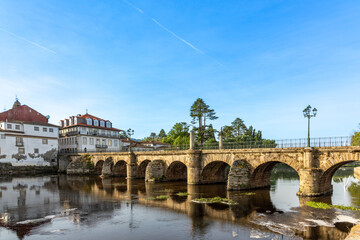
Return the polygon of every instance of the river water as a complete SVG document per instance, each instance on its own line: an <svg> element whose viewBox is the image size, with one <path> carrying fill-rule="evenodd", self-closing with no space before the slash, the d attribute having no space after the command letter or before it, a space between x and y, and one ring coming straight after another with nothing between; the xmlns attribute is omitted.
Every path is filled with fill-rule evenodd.
<svg viewBox="0 0 360 240"><path fill-rule="evenodd" d="M142 180L132 180L120 178L109 178L57 175L33 177L17 177L0 179L0 239L65 239L69 240L90 239L202 239L344 239L352 226L360 217L359 211L348 211L333 209L325 210L308 207L305 203L309 200L295 196L299 185L297 174L279 174L275 171L272 176L270 189L256 190L249 194L242 192L226 192L226 186L221 184L213 185L190 186L184 182L146 183ZM333 181L334 195L315 199L327 203L360 207L360 188L357 181L347 170ZM195 203L191 200L202 197L217 197L225 197L237 202L237 205L212 204ZM154 199L160 195L168 195L168 199L158 200ZM188 192L188 196L177 196L178 192Z"/></svg>

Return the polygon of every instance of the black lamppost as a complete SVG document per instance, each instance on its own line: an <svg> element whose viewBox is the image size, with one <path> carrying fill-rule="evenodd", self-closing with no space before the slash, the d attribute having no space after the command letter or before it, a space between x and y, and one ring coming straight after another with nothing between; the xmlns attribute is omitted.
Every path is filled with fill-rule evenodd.
<svg viewBox="0 0 360 240"><path fill-rule="evenodd" d="M312 117L316 117L317 113L317 109L316 108L312 108L309 104L303 111L304 117L307 118L308 118L308 134L307 143L307 147L310 147L310 118Z"/></svg>
<svg viewBox="0 0 360 240"><path fill-rule="evenodd" d="M131 137L134 133L134 129L133 131L130 127L127 131L127 136L128 134L130 144L129 147L129 152L131 152Z"/></svg>

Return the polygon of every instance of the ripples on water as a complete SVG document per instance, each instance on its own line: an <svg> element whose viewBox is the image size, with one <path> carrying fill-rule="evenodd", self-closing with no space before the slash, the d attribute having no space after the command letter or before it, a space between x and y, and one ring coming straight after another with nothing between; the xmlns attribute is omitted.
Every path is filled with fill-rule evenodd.
<svg viewBox="0 0 360 240"><path fill-rule="evenodd" d="M296 197L299 182L296 174L284 177L277 176L273 173L271 189L253 191L256 195L245 195L240 192L227 192L225 184L189 186L184 182L158 183L146 183L142 180L128 180L120 178L108 178L60 175L39 177L2 179L0 183L0 239L140 239L289 239L343 239L353 224L359 218L359 214L350 211L313 209L304 205L307 199ZM317 200L327 203L349 205L360 207L360 190L355 185L349 190L344 190L350 183L344 188L346 180L338 179L334 184L334 196L323 197ZM202 204L191 202L194 198L215 196L226 197L238 202L238 205ZM158 195L170 195L167 200L152 200ZM176 196L180 192L187 192L191 195L182 197ZM358 181L352 178L353 183Z"/></svg>

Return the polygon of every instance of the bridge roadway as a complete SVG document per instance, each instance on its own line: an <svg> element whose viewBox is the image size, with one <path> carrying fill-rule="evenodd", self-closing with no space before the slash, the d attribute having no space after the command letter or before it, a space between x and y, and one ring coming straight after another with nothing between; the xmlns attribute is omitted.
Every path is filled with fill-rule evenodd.
<svg viewBox="0 0 360 240"><path fill-rule="evenodd" d="M238 149L196 150L162 151L140 152L120 152L82 153L62 155L60 159L60 166L66 166L68 173L83 173L77 167L86 154L95 167L93 173L105 176L118 176L130 178L143 178L147 181L171 181L186 180L188 184L205 184L227 182L227 190L243 190L270 187L270 179L271 171L276 164L283 163L293 168L299 175L300 183L298 196L318 196L332 193L332 177L336 170L345 164L360 160L360 146L347 146L342 147L296 148L272 148Z"/></svg>

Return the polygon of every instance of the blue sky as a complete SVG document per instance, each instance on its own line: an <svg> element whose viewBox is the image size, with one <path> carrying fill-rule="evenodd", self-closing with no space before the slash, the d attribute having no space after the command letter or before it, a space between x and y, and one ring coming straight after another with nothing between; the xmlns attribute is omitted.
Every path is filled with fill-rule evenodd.
<svg viewBox="0 0 360 240"><path fill-rule="evenodd" d="M263 137L277 139L307 137L307 122L301 111L309 104L318 108L318 116L312 120L312 137L350 136L360 121L360 1L246 1L162 0L72 1L0 0L0 108L10 108L17 94L22 103L32 107L45 115L49 114L53 123L72 115L83 113L88 109L89 113L112 121L115 127L122 129L131 128L135 130L135 138L142 138L163 128L167 131L177 122L190 122L189 108L199 96L216 111L219 119L212 122L215 128L230 124L236 117L242 118L246 124L263 131Z"/></svg>

